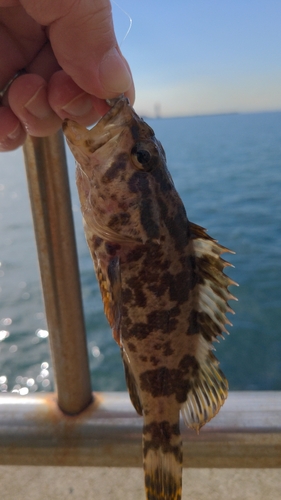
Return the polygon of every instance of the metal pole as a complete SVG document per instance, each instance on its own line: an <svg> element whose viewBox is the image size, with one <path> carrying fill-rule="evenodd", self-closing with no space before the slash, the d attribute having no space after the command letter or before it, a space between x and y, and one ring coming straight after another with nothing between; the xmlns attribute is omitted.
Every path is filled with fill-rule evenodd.
<svg viewBox="0 0 281 500"><path fill-rule="evenodd" d="M23 147L34 225L46 313L59 407L66 413L71 414L79 413L88 406L92 399L82 302L73 222L65 152L62 133L60 132L52 136L42 138L28 137Z"/></svg>

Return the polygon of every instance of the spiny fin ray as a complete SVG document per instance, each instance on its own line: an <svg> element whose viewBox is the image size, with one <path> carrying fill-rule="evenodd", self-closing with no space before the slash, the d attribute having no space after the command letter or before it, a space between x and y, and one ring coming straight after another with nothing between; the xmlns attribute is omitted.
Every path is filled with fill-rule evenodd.
<svg viewBox="0 0 281 500"><path fill-rule="evenodd" d="M225 313L233 312L227 301L234 298L228 290L228 285L236 284L224 274L223 270L230 264L221 258L221 254L227 252L233 253L225 247L221 246L204 231L201 227L191 223L191 246L196 262L195 271L197 284L194 290L193 311L190 320L192 324L190 331L198 336L199 340L196 356L199 366L198 372L192 381L186 402L182 406L181 411L185 422L187 426L194 429L198 432L202 426L216 415L227 397L228 389L228 383L223 373L218 367L219 363L211 351L213 342L219 336L223 336L223 332L228 333L225 327L226 324L231 324Z"/></svg>
<svg viewBox="0 0 281 500"><path fill-rule="evenodd" d="M228 383L222 371L218 367L217 359L213 361L209 360L201 371L199 379L194 385L193 389L188 394L187 401L182 406L181 411L185 424L198 432L202 426L213 418L218 412L227 397L228 389Z"/></svg>
<svg viewBox="0 0 281 500"><path fill-rule="evenodd" d="M223 268L229 264L220 257L222 253L231 251L220 245L206 233L204 229L190 222L192 250L195 256L196 262L196 267L197 285L195 291L195 297L193 305L194 312L193 319L197 325L193 323L193 332L196 328L199 335L200 333L207 342L211 343L225 331L225 324L231 324L229 320L226 316L226 313L234 313L228 304L228 300L236 299L229 291L227 287L236 283L223 273Z"/></svg>

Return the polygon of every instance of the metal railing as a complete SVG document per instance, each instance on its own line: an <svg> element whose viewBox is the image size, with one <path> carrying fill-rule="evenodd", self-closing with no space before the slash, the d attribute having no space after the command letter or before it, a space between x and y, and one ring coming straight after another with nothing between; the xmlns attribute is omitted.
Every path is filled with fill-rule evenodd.
<svg viewBox="0 0 281 500"><path fill-rule="evenodd" d="M91 388L77 258L64 145L62 133L46 138L28 138L24 147L24 153L36 238L55 379L56 393L21 396L9 393L0 395L0 465L44 465L141 466L142 460L141 446L142 420L135 412L126 393L92 393ZM200 435L183 428L184 448L184 467L281 467L281 392L238 392L230 394L227 402L216 417L200 431Z"/></svg>
<svg viewBox="0 0 281 500"><path fill-rule="evenodd" d="M105 393L95 394L94 401L80 415L70 416L63 413L57 405L56 395L39 393L31 396L20 396L13 394L3 394L0 399L0 465L63 465L133 467L142 465L141 435L142 431L142 418L138 416L132 406L126 393ZM184 467L235 468L274 468L281 467L281 393L267 392L261 393L245 392L229 393L228 401L216 417L200 431L199 435L182 427L184 446Z"/></svg>

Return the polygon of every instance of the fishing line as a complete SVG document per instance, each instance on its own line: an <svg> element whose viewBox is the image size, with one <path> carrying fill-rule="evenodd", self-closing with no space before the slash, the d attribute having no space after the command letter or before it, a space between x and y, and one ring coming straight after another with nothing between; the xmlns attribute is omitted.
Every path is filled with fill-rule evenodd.
<svg viewBox="0 0 281 500"><path fill-rule="evenodd" d="M128 12L123 9L115 0L111 0L113 4L114 4L128 17L129 21L129 26L127 31L122 41L119 45L121 47L123 43L127 37L130 31L131 31L132 25L133 22L131 17Z"/></svg>

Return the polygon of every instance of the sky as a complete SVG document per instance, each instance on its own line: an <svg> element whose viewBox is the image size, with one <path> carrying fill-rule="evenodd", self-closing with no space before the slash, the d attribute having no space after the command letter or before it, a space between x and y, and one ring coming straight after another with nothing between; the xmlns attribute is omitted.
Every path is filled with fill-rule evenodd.
<svg viewBox="0 0 281 500"><path fill-rule="evenodd" d="M119 44L131 67L136 87L136 111L143 115L154 116L157 110L163 116L171 116L239 112L281 111L281 0L115 0L112 5L115 28ZM121 9L127 12L133 21L130 32L126 35L130 22L128 17Z"/></svg>

